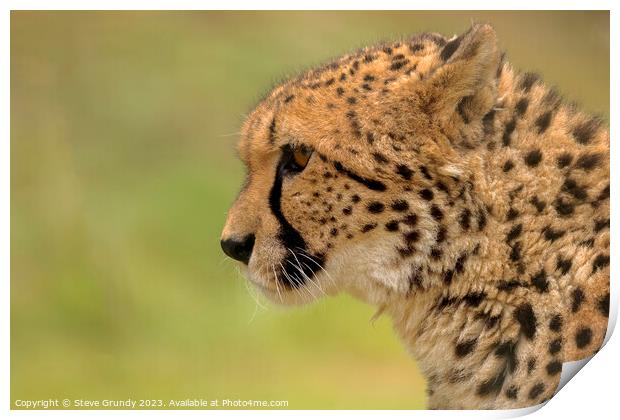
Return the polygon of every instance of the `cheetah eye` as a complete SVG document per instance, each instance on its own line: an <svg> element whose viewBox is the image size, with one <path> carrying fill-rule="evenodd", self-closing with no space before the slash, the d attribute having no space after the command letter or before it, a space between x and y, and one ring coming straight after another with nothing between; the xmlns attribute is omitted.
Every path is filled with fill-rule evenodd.
<svg viewBox="0 0 620 420"><path fill-rule="evenodd" d="M303 145L299 146L292 146L288 145L283 148L283 165L282 169L287 173L297 173L302 171L307 165L312 155L313 151L311 148Z"/></svg>

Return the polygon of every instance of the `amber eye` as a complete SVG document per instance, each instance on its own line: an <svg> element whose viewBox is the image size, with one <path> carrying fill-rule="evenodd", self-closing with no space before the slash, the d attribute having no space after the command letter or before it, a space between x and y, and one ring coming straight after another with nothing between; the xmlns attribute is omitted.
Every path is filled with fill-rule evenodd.
<svg viewBox="0 0 620 420"><path fill-rule="evenodd" d="M301 167L301 168L305 168L311 156L312 152L308 149L304 147L305 148L297 148L293 153L293 158L295 162L295 164Z"/></svg>
<svg viewBox="0 0 620 420"><path fill-rule="evenodd" d="M301 172L307 165L312 155L313 151L311 148L301 145L303 146L285 146L283 149L283 158L284 163L283 168L285 172L292 173Z"/></svg>

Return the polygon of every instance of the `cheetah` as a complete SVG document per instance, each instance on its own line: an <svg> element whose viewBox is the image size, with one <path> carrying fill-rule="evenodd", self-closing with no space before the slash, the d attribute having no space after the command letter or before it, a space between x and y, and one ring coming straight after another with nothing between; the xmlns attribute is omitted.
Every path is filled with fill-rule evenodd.
<svg viewBox="0 0 620 420"><path fill-rule="evenodd" d="M342 57L277 86L259 103L243 124L238 152L247 169L247 181L229 211L220 242L225 254L241 262L250 283L275 303L304 304L322 296L346 292L372 305L393 320L394 329L426 378L429 409L503 409L529 407L549 400L557 388L564 362L583 359L599 351L606 333L609 309L610 221L609 136L606 124L563 100L555 89L548 88L536 74L514 70L498 47L496 33L490 24L474 24L462 35L448 39L436 33L424 33L396 42L376 45Z"/></svg>

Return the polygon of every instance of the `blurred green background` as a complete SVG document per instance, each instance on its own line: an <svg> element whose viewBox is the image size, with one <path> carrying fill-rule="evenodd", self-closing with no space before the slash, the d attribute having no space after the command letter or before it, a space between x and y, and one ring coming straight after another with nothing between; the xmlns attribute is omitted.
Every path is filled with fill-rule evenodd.
<svg viewBox="0 0 620 420"><path fill-rule="evenodd" d="M388 319L369 322L374 309L343 295L301 308L280 308L258 301L219 249L219 235L227 210L242 182L243 170L233 151L243 117L274 82L329 58L375 41L428 30L450 35L466 30L473 20L493 23L511 62L518 68L539 71L549 83L593 113L609 117L609 13L603 12L43 12L11 12L11 404L17 399L57 398L268 399L289 401L289 408L424 408L424 381L392 331Z"/></svg>

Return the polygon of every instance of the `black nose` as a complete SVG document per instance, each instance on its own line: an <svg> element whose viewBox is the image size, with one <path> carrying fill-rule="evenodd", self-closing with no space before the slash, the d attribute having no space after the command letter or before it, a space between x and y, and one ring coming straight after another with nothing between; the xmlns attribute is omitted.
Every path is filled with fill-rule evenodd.
<svg viewBox="0 0 620 420"><path fill-rule="evenodd" d="M232 239L221 239L221 247L225 254L238 261L248 264L249 260L250 259L255 241L255 234L250 234L240 240Z"/></svg>

